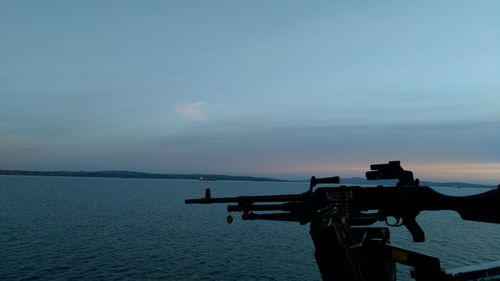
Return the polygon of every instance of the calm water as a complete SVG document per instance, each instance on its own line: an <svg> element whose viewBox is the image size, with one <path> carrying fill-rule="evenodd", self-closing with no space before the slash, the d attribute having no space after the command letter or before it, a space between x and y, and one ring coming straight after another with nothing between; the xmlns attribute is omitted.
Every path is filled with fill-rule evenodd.
<svg viewBox="0 0 500 281"><path fill-rule="evenodd" d="M307 188L305 183L210 182L191 181L44 177L19 177L1 176L0 181L0 280L218 280L321 280L313 255L314 249L308 233L308 227L293 223L277 222L243 222L236 216L232 226L225 223L225 205L184 205L184 199L202 197L205 187L212 187L214 196L293 193L302 192ZM500 226L463 221L453 212L422 213L418 219L427 235L427 242L415 245L406 230L392 227L392 243L399 246L410 246L416 250L440 257L445 268L449 268L500 259ZM400 280L408 280L407 268L399 268ZM462 193L471 191L450 189L444 191Z"/></svg>

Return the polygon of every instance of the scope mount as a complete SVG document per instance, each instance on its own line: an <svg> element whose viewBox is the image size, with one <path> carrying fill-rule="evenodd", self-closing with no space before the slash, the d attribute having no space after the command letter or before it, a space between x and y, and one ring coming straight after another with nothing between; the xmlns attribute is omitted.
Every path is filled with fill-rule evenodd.
<svg viewBox="0 0 500 281"><path fill-rule="evenodd" d="M419 186L419 179L414 179L412 171L408 171L403 169L400 164L400 161L390 161L385 164L374 164L370 165L371 171L366 171L366 180L384 180L397 179L398 181L397 186Z"/></svg>

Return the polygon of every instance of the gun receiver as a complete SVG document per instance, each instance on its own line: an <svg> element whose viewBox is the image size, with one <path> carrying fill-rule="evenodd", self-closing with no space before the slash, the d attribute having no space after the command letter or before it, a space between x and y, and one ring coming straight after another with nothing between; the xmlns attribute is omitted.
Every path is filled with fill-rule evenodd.
<svg viewBox="0 0 500 281"><path fill-rule="evenodd" d="M374 164L366 174L367 180L392 179L399 179L398 183L394 186L379 186L371 187L349 186L321 187L313 189L317 184L339 184L339 177L321 178L311 177L309 191L299 194L253 196L244 196L220 198L212 198L210 188L205 191L205 198L184 200L186 204L202 204L229 203L226 209L230 212L242 212L242 220L269 220L298 222L302 224L309 223L326 212L334 211L346 218L349 226L371 225L377 221L385 221L390 226L405 226L412 236L414 242L425 242L425 236L423 231L416 221L417 215L422 211L452 210L458 212L464 220L495 223L500 223L500 190L491 190L481 194L466 196L450 196L439 193L426 186L420 186L418 179L414 180L412 172L402 169L399 161L392 161L386 164ZM390 217L396 218L397 224L389 224L386 220Z"/></svg>

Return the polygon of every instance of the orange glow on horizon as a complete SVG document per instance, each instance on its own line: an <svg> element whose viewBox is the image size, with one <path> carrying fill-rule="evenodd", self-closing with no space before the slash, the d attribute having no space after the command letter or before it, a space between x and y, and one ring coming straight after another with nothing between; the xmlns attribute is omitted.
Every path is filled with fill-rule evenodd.
<svg viewBox="0 0 500 281"><path fill-rule="evenodd" d="M402 165L404 169L413 171L415 177L422 180L443 181L450 181L475 183L500 184L500 163L430 163L426 164L422 163L404 163L403 161ZM366 171L369 170L369 165L363 164L304 164L295 166L275 168L270 168L267 172L277 173L287 175L337 175L347 177L364 177Z"/></svg>

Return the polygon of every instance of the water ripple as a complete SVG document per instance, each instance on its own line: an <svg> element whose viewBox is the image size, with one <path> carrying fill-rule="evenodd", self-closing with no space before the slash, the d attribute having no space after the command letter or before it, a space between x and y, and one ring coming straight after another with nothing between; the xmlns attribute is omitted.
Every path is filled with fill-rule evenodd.
<svg viewBox="0 0 500 281"><path fill-rule="evenodd" d="M255 222L243 222L237 219L232 226L225 223L226 212L224 206L187 206L182 203L185 198L199 197L206 186L196 181L135 180L76 178L12 177L0 177L0 223L0 280L241 280L321 280L314 258L314 249L306 227L291 223ZM407 231L402 228L392 228L392 243L440 257L445 267L455 267L500 259L499 226L462 221L454 212L428 212L418 218L429 240L421 244L412 243ZM214 191L219 196L233 196L239 194L259 194L303 192L303 184L217 182ZM400 267L400 280L408 280L408 268Z"/></svg>

